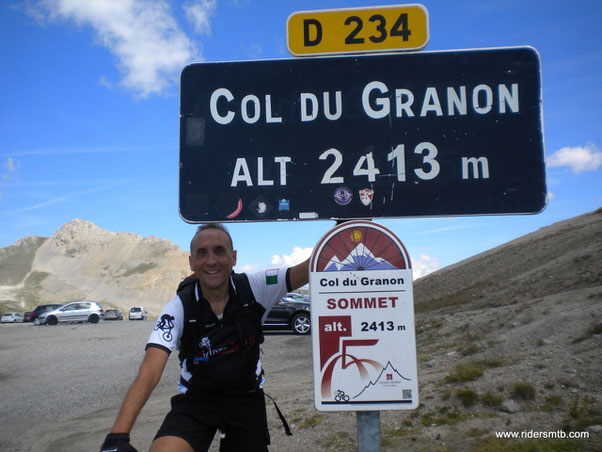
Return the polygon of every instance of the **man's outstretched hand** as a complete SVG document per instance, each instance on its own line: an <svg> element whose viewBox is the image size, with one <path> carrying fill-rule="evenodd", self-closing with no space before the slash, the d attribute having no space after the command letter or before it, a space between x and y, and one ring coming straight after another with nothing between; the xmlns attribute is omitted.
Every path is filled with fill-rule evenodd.
<svg viewBox="0 0 602 452"><path fill-rule="evenodd" d="M130 438L129 434L125 433L109 433L106 437L101 448L101 452L138 452L129 442Z"/></svg>

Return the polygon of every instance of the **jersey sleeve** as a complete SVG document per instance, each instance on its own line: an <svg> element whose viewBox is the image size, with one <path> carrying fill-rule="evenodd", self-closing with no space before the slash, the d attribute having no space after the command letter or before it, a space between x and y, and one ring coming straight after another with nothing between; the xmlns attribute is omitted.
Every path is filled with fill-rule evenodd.
<svg viewBox="0 0 602 452"><path fill-rule="evenodd" d="M177 295L165 306L158 319L151 333L146 345L146 350L150 347L157 347L162 349L169 353L180 346L180 340L183 332L184 318L184 313L183 304Z"/></svg>
<svg viewBox="0 0 602 452"><path fill-rule="evenodd" d="M289 268L280 268L278 269L271 269L249 274L247 274L251 288L257 302L261 304L266 309L262 320L264 320L274 304L288 292L290 284L288 280L288 276Z"/></svg>

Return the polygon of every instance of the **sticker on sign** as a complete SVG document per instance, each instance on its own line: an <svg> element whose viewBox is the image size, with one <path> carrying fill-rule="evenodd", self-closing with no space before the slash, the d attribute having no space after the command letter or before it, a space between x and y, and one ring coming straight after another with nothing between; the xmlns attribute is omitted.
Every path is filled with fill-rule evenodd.
<svg viewBox="0 0 602 452"><path fill-rule="evenodd" d="M310 285L312 305L312 323L314 330L312 337L315 407L322 411L412 410L418 407L418 386L413 304L412 273L409 255L400 240L390 231L377 223L366 221L351 221L340 225L325 235L315 248L310 261Z"/></svg>

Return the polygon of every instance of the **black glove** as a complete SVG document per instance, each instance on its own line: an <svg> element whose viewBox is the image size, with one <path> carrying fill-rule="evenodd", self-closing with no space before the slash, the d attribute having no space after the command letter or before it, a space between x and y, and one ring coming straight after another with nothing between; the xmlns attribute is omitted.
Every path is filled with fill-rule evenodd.
<svg viewBox="0 0 602 452"><path fill-rule="evenodd" d="M111 433L107 435L103 444L101 447L101 452L138 452L129 442L130 438L129 434L125 433Z"/></svg>

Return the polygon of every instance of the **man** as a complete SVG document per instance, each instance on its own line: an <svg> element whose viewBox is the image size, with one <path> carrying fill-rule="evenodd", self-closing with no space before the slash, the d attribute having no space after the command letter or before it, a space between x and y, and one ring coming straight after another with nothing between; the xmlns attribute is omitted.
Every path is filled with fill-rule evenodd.
<svg viewBox="0 0 602 452"><path fill-rule="evenodd" d="M280 269L274 274L267 275L263 272L248 275L248 292L240 281L235 286L232 272L237 257L230 235L223 225L216 224L201 225L191 242L190 267L198 282L175 297L166 305L147 343L145 356L137 376L127 394L113 428L103 444L102 451L136 451L129 443L129 434L138 415L159 381L171 351L179 348L182 373L179 394L172 398L171 407L151 446L150 452L207 451L218 428L223 438L219 449L226 451L266 451L269 443L259 348L261 337L260 324L277 300L287 292L299 288L308 282L308 261L287 269ZM184 308L184 299L192 300L192 309ZM258 321L254 321L254 315L259 315Z"/></svg>

